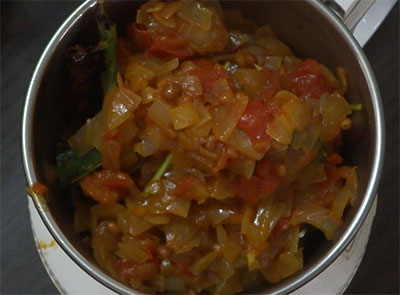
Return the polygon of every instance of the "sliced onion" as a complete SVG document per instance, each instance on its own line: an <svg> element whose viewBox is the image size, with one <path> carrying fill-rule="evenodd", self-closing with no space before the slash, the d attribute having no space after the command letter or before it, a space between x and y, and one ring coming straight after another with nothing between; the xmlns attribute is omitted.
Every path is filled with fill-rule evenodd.
<svg viewBox="0 0 400 295"><path fill-rule="evenodd" d="M265 56L264 67L265 67L271 70L276 72L280 69L282 61L282 57L274 56L267 56L266 58Z"/></svg>
<svg viewBox="0 0 400 295"><path fill-rule="evenodd" d="M198 76L194 75L184 75L186 76L181 76L173 77L172 81L180 84L182 88L184 93L192 97L196 97L202 95L203 93L202 85L200 80Z"/></svg>
<svg viewBox="0 0 400 295"><path fill-rule="evenodd" d="M181 6L182 2L166 2L162 8L162 9L155 11L152 12L154 19L160 23L160 24L169 28L175 28L176 26L175 16L174 15L178 10Z"/></svg>
<svg viewBox="0 0 400 295"><path fill-rule="evenodd" d="M213 13L212 20L211 29L207 30L204 30L193 24L187 22L183 22L179 27L177 35L179 39L190 45L195 51L203 55L209 53L221 52L225 47L228 42L228 34L223 23L221 19L217 14Z"/></svg>
<svg viewBox="0 0 400 295"><path fill-rule="evenodd" d="M322 182L328 179L325 170L325 166L324 164L320 162L315 162L317 163L312 163L304 168L299 174L299 178L303 183L310 184Z"/></svg>
<svg viewBox="0 0 400 295"><path fill-rule="evenodd" d="M283 65L287 71L292 72L297 66L297 65L302 61L294 56L285 56L283 59Z"/></svg>
<svg viewBox="0 0 400 295"><path fill-rule="evenodd" d="M85 125L80 128L75 134L68 139L68 143L74 153L79 157L83 156L88 152L95 147L99 149L102 141L102 137L104 125L104 115L102 111L95 116L91 119L88 119Z"/></svg>
<svg viewBox="0 0 400 295"><path fill-rule="evenodd" d="M152 3L151 1L142 6L142 9L146 9L144 10L149 13L151 12L154 12L159 11L164 7L165 3L157 1L153 1Z"/></svg>
<svg viewBox="0 0 400 295"><path fill-rule="evenodd" d="M120 125L118 127L118 139L120 143L129 143L134 137L138 132L138 128L135 123L135 122L132 118L133 117L130 118Z"/></svg>
<svg viewBox="0 0 400 295"><path fill-rule="evenodd" d="M225 140L232 132L235 128L245 109L249 100L247 96L242 93L238 93L236 96L235 102L228 104L218 108L215 113L213 117L214 117L214 121L213 132L216 137L221 140Z"/></svg>
<svg viewBox="0 0 400 295"><path fill-rule="evenodd" d="M303 149L305 153L310 153L314 147L314 146L317 142L320 136L321 128L320 122L315 118L314 117L306 130L307 132L307 136L304 140L302 144Z"/></svg>
<svg viewBox="0 0 400 295"><path fill-rule="evenodd" d="M279 254L278 256L269 267L265 270L263 272L265 279L271 283L277 283L283 279L292 275L298 271L303 268L303 258L301 253L295 254L289 251Z"/></svg>
<svg viewBox="0 0 400 295"><path fill-rule="evenodd" d="M341 220L334 217L329 210L322 206L317 204L305 204L300 206L296 208L291 218L289 223L292 225L297 225L305 222L306 223L310 224L319 229L323 232L325 236L328 240L332 240L335 236L336 231L342 223Z"/></svg>
<svg viewBox="0 0 400 295"><path fill-rule="evenodd" d="M282 57L282 58L286 56L292 56L294 55L290 48L285 44L281 41L275 37L269 36L265 37L261 37L256 40L256 44L269 51L272 55Z"/></svg>
<svg viewBox="0 0 400 295"><path fill-rule="evenodd" d="M255 69L237 69L233 75L236 80L241 86L244 91L245 94L251 97L256 95L261 89L264 86L265 82L264 74L261 72Z"/></svg>
<svg viewBox="0 0 400 295"><path fill-rule="evenodd" d="M106 113L106 127L111 130L113 130L124 122L130 117L134 110L138 107L141 102L142 98L138 95L132 91L126 88L121 88L117 87L107 94L105 100L105 105L104 109Z"/></svg>
<svg viewBox="0 0 400 295"><path fill-rule="evenodd" d="M139 264L141 264L145 262L149 257L145 250L138 240L128 239L124 239L124 241L123 242L118 244L118 251L116 251L116 253L120 258L128 260L132 260Z"/></svg>
<svg viewBox="0 0 400 295"><path fill-rule="evenodd" d="M282 114L275 118L274 122L270 125L266 131L267 134L278 142L286 145L291 143L292 139L293 128L292 127L290 122L286 117L286 116Z"/></svg>
<svg viewBox="0 0 400 295"><path fill-rule="evenodd" d="M253 174L255 167L256 163L254 159L250 159L242 156L237 159L236 160L233 165L230 166L230 169L239 175L242 175L248 179L250 179Z"/></svg>
<svg viewBox="0 0 400 295"><path fill-rule="evenodd" d="M199 115L195 106L189 101L187 101L180 104L176 107L170 110L171 117L173 124L175 130L180 130L188 127L197 123L198 123L199 119Z"/></svg>
<svg viewBox="0 0 400 295"><path fill-rule="evenodd" d="M151 87L147 87L141 92L142 100L142 104L147 104L151 102L156 100L160 100L161 98L160 94L158 89L155 89Z"/></svg>
<svg viewBox="0 0 400 295"><path fill-rule="evenodd" d="M185 1L182 6L178 12L178 15L183 19L191 24L196 26L203 30L207 31L210 30L212 23L213 12L208 8L199 2L197 1Z"/></svg>
<svg viewBox="0 0 400 295"><path fill-rule="evenodd" d="M215 261L218 256L218 253L215 251L213 251L198 259L190 268L191 273L195 275L198 275L209 267L211 263Z"/></svg>
<svg viewBox="0 0 400 295"><path fill-rule="evenodd" d="M154 226L152 224L140 217L135 216L131 210L125 210L125 211L119 214L117 219L119 227L124 234L124 235L131 236L137 236L145 232Z"/></svg>
<svg viewBox="0 0 400 295"><path fill-rule="evenodd" d="M218 225L216 229L218 243L221 248L221 251L223 255L228 262L233 263L238 255L240 254L242 250L240 246L232 241L228 235L226 231L222 225Z"/></svg>
<svg viewBox="0 0 400 295"><path fill-rule="evenodd" d="M259 152L254 149L253 144L251 140L248 136L247 133L241 130L235 128L231 133L226 139L222 140L223 141L238 151L252 159L257 160L261 160L264 155L264 154Z"/></svg>
<svg viewBox="0 0 400 295"><path fill-rule="evenodd" d="M322 122L323 128L322 132L323 136L326 140L331 140L337 136L341 132L340 124L351 112L348 104L344 97L339 94L328 94L326 93L321 96L321 104L320 111L322 115Z"/></svg>
<svg viewBox="0 0 400 295"><path fill-rule="evenodd" d="M155 122L162 127L166 128L171 125L172 121L171 115L170 112L170 107L168 104L161 100L155 100L152 105L148 108L147 114L149 118L150 118Z"/></svg>
<svg viewBox="0 0 400 295"><path fill-rule="evenodd" d="M351 112L347 102L342 95L335 94L323 94L321 97L321 107L320 111L323 117L322 124L325 126L332 126L339 125Z"/></svg>
<svg viewBox="0 0 400 295"><path fill-rule="evenodd" d="M234 197L234 192L231 183L225 175L221 174L217 177L211 179L207 184L208 190L210 193L211 198L213 198L219 200L230 198Z"/></svg>
<svg viewBox="0 0 400 295"><path fill-rule="evenodd" d="M300 131L301 131L308 125L309 121L311 118L311 111L309 107L298 99L297 100L286 102L282 107L282 111L285 115L290 121L295 130Z"/></svg>
<svg viewBox="0 0 400 295"><path fill-rule="evenodd" d="M174 58L160 65L156 73L157 76L161 76L163 75L171 72L179 67L179 60L178 58Z"/></svg>
<svg viewBox="0 0 400 295"><path fill-rule="evenodd" d="M332 86L336 89L340 88L340 83L333 73L331 72L329 68L328 68L324 65L320 64L320 71L325 80L329 82L331 86Z"/></svg>

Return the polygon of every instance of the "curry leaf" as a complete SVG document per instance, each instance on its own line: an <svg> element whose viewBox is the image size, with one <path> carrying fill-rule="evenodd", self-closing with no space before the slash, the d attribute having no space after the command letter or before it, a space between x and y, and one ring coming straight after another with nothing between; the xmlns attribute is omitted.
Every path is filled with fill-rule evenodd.
<svg viewBox="0 0 400 295"><path fill-rule="evenodd" d="M64 185L75 182L79 180L93 171L102 165L101 154L95 149L90 151L81 157L77 157L70 148L66 148L58 153L56 158L57 172L59 178L62 184Z"/></svg>
<svg viewBox="0 0 400 295"><path fill-rule="evenodd" d="M107 15L105 11L102 3L100 3L99 8L100 10L96 18L99 31L100 39L97 47L104 50L105 66L105 70L103 74L103 82L104 94L108 91L110 87L116 85L117 75L116 47L117 39L117 34L116 27L115 23L111 22Z"/></svg>

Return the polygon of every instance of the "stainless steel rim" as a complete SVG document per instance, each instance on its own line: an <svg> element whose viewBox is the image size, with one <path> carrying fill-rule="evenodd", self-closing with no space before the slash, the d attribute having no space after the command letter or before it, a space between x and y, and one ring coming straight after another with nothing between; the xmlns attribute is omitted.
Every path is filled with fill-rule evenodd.
<svg viewBox="0 0 400 295"><path fill-rule="evenodd" d="M352 53L356 55L361 68L368 82L372 103L375 122L374 130L376 138L373 148L374 157L364 199L350 224L340 238L330 249L326 255L316 262L306 271L289 279L279 287L273 287L268 291L274 294L286 294L303 285L312 279L330 265L345 248L357 232L366 217L375 197L383 164L384 139L385 135L383 114L378 87L370 66L362 50L352 35L339 19L323 4L316 0L306 0L318 10L333 24L352 47ZM44 73L58 42L86 11L96 5L96 0L88 0L71 14L51 39L38 62L27 92L22 121L22 151L24 167L27 180L30 186L37 181L33 162L29 159L33 159L34 153L31 140L36 98L39 87ZM108 276L97 266L90 262L74 248L61 231L50 213L44 204L34 200L35 206L49 231L64 251L84 270L95 279L104 285L119 293L126 294L132 294L133 290Z"/></svg>

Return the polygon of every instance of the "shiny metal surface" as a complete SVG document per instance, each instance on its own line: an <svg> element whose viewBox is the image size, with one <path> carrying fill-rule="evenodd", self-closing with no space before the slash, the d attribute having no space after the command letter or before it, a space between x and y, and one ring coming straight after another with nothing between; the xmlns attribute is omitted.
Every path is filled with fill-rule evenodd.
<svg viewBox="0 0 400 295"><path fill-rule="evenodd" d="M313 278L331 263L344 249L358 230L366 216L375 196L383 163L384 135L383 114L378 89L373 74L361 49L348 30L336 16L319 1L283 1L227 2L223 1L224 6L238 6L246 15L260 24L269 23L277 32L279 37L293 48L298 56L312 57L333 68L337 65L343 65L348 71L349 80L348 101L364 104L363 113L356 113L353 118L354 128L345 139L346 147L345 158L348 163L359 166L359 194L356 206L348 211L343 228L334 242L322 242L320 247L306 254L305 267L301 272L277 284L254 292L283 294L294 290ZM50 203L44 204L39 200L34 200L36 208L47 227L59 244L71 258L94 278L120 294L139 294L107 276L95 263L90 251L83 246L72 230L71 206L61 190L57 185L54 165L56 143L60 132L65 126L63 119L63 104L68 88L65 70L62 65L62 56L67 47L76 43L87 44L95 43L94 9L97 3L91 0L81 5L64 23L52 38L39 61L31 81L27 94L23 117L22 128L23 159L27 180L29 185L39 181L47 185L51 190ZM134 10L140 2L121 2L106 3L112 20L118 15L118 22L123 25L132 20L135 15Z"/></svg>

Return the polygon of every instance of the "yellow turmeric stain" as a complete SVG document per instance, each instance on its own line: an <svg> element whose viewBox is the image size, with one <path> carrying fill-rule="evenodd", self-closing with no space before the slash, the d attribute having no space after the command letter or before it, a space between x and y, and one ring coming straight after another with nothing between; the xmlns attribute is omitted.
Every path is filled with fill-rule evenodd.
<svg viewBox="0 0 400 295"><path fill-rule="evenodd" d="M50 247L54 247L56 245L56 241L54 240L53 240L49 243L45 243L47 242L42 241L38 243L38 249L46 249Z"/></svg>

